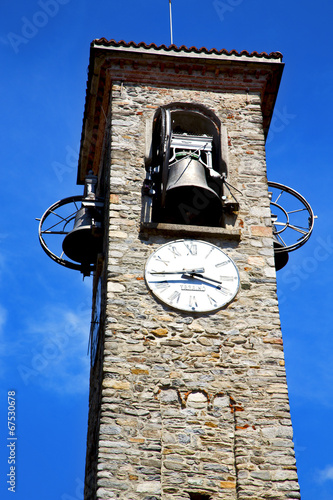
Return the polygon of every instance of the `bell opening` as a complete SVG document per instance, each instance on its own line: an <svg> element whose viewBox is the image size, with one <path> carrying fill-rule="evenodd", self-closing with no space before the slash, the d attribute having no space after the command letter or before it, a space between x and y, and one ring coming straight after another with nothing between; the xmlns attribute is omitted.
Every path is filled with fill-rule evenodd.
<svg viewBox="0 0 333 500"><path fill-rule="evenodd" d="M182 186L171 190L167 192L165 207L165 222L177 224L198 225L216 227L220 226L220 221L222 214L222 203L214 191L209 189L195 186Z"/></svg>
<svg viewBox="0 0 333 500"><path fill-rule="evenodd" d="M289 259L289 254L287 251L283 251L284 246L279 242L278 241L274 241L274 253L275 265L276 271L277 271L283 268L287 263Z"/></svg>
<svg viewBox="0 0 333 500"><path fill-rule="evenodd" d="M100 220L101 216L98 210L93 207L82 207L76 214L74 226L73 230L67 234L63 241L62 246L63 250L67 257L68 257L74 261L86 265L96 263L97 255L102 252L103 240L103 233Z"/></svg>
<svg viewBox="0 0 333 500"><path fill-rule="evenodd" d="M209 185L207 181L206 170L205 166L199 161L195 159L187 157L177 161L170 166L168 180L166 188L165 209L165 221L170 223L194 225L219 226L222 213L222 202L215 189Z"/></svg>
<svg viewBox="0 0 333 500"><path fill-rule="evenodd" d="M91 264L96 263L97 255L102 252L102 234L101 229L89 227L87 228L79 228L74 230L65 237L62 247L65 255L74 261L84 264Z"/></svg>

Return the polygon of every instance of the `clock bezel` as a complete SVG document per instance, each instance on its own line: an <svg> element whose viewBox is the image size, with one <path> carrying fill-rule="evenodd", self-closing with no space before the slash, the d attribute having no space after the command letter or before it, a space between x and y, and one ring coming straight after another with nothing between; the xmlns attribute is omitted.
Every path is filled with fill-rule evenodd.
<svg viewBox="0 0 333 500"><path fill-rule="evenodd" d="M174 310L189 314L203 314L215 312L228 306L236 297L239 291L240 285L240 280L238 268L232 258L222 249L218 246L210 242L192 238L183 238L169 241L161 245L151 253L146 262L144 274L145 281L148 288L152 294L158 301ZM211 247L210 252L217 250L232 267L229 273L234 279L232 291L228 291L228 295L213 306L210 296L211 307L203 307L201 304L196 307L190 307L178 306L172 303L171 297L168 298L157 291L153 284L151 276L151 271L150 267L154 258L164 247L170 247L180 244L194 244L205 245ZM194 277L193 275L183 282L183 286L189 285L194 286L193 279L196 283L196 286L205 288L211 290L207 285L214 288L214 283L206 281L208 279L201 279L198 274ZM161 275L165 278L159 282L170 284L171 280L165 277L168 273L163 273L161 269ZM223 287L221 281L220 285L215 285L215 288L222 292L219 288L228 289ZM175 273L183 276L189 273L183 273ZM207 278L205 275L203 278Z"/></svg>

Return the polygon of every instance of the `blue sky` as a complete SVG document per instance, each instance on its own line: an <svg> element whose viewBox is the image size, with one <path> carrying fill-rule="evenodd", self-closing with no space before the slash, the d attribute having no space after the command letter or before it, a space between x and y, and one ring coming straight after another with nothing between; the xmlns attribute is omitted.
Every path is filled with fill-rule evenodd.
<svg viewBox="0 0 333 500"><path fill-rule="evenodd" d="M91 279L56 264L47 257L39 246L36 221L51 204L73 194L82 194L82 186L76 186L76 169L84 106L90 41L100 38L161 44L170 42L168 0L125 1L85 0L2 0L0 24L0 49L2 68L0 84L2 145L1 150L2 212L0 234L0 498L11 498L6 479L8 466L7 392L15 389L17 411L16 500L81 500L84 475L88 398L89 359L87 353L90 322ZM297 2L257 0L173 0L173 32L176 45L256 51L282 51L285 67L267 146L268 178L296 189L309 201L318 217L313 234L307 244L291 255L288 265L278 273L278 286L297 463L303 500L333 500L333 368L332 309L333 252L332 219L332 129L333 53L332 32L333 4L327 0Z"/></svg>

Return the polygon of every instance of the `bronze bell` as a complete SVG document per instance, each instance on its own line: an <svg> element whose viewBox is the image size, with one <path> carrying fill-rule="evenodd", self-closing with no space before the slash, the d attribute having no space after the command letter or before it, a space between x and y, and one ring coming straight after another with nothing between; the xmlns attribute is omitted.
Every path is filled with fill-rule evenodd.
<svg viewBox="0 0 333 500"><path fill-rule="evenodd" d="M282 243L278 241L277 237L273 234L274 252L275 265L276 271L277 271L283 268L287 263L289 259L289 255L288 251L282 249L286 248L285 247Z"/></svg>
<svg viewBox="0 0 333 500"><path fill-rule="evenodd" d="M222 215L222 202L217 192L219 185L215 184L216 190L208 185L206 177L205 166L198 160L187 155L185 158L177 161L170 166L166 189L165 208L166 218L166 222L181 224L218 226Z"/></svg>
<svg viewBox="0 0 333 500"><path fill-rule="evenodd" d="M84 265L95 264L98 254L102 252L103 237L102 228L102 216L100 211L94 205L90 206L84 206L84 202L76 214L73 230L67 234L63 241L62 246L64 253L71 259Z"/></svg>

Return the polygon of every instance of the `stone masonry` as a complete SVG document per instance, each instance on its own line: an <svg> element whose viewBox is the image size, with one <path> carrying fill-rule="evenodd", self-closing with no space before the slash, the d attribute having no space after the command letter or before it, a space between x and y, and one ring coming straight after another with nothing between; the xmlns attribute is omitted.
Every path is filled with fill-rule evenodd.
<svg viewBox="0 0 333 500"><path fill-rule="evenodd" d="M239 56L239 60L221 55L220 70L212 72L205 53L187 51L180 56L177 74L175 61L168 62L173 53L118 45L112 58L103 40L96 49L94 72L88 83L87 102L81 151L81 163L98 173L107 204L104 265L101 274L103 295L101 329L96 360L92 366L85 499L118 500L288 500L300 498L292 439L292 433L277 296L269 197L266 172L263 94L272 75L269 70L275 59L256 57L253 69L251 55ZM142 224L144 165L147 123L151 122L156 108L172 102L200 103L215 113L227 129L228 145L228 181L242 193L236 193L239 209L234 225L210 232L198 226L193 236L178 226L166 232L163 228L152 230ZM162 243L187 236L209 241L223 249L235 262L239 270L241 286L236 298L229 306L211 314L183 313L164 306L150 294L143 278L146 259ZM202 81L203 69L181 69L193 56L206 67L206 79ZM97 74L108 91L107 95L93 85ZM243 64L252 74L242 87L245 77L237 68ZM156 61L165 60L165 68L151 71ZM92 150L94 129L95 137L93 156L84 146L89 143ZM141 67L142 58L148 66L147 75ZM104 113L97 113L98 103L102 103ZM213 62L218 65L218 54Z"/></svg>

